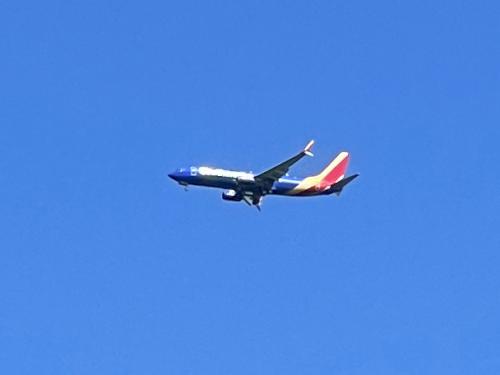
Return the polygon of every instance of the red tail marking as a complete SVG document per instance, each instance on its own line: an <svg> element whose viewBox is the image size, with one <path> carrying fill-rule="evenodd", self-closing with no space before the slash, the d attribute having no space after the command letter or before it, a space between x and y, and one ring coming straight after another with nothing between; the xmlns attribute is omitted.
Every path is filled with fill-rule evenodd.
<svg viewBox="0 0 500 375"><path fill-rule="evenodd" d="M345 175L349 161L349 155L347 155L324 177L320 183L321 187L326 187L335 183L341 178Z"/></svg>

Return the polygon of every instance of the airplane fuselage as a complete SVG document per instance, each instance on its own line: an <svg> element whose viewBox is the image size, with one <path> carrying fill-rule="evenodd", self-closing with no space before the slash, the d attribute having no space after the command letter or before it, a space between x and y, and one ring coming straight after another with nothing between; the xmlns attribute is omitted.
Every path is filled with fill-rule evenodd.
<svg viewBox="0 0 500 375"><path fill-rule="evenodd" d="M255 182L253 173L228 170L218 168L200 167L192 167L188 168L181 168L168 175L182 185L193 185L233 190L237 191L245 188L246 185L250 191ZM292 178L287 176L279 179L275 182L270 190L267 194L293 196L308 196L326 194L321 189L299 189L303 179Z"/></svg>

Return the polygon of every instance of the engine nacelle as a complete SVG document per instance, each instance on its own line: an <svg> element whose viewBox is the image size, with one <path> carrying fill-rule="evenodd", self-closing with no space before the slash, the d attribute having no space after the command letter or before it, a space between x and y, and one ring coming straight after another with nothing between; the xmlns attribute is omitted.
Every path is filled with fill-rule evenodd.
<svg viewBox="0 0 500 375"><path fill-rule="evenodd" d="M229 190L227 191L222 193L222 198L223 200L232 201L236 201L238 202L242 200L243 199L242 195L238 193L234 190Z"/></svg>

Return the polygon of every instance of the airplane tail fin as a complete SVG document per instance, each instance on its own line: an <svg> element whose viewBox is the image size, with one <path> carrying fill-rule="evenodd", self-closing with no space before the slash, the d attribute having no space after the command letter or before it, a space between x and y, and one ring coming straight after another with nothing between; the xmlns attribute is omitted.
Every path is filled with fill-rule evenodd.
<svg viewBox="0 0 500 375"><path fill-rule="evenodd" d="M343 179L345 175L348 166L349 160L349 156L348 152L342 152L337 155L333 161L329 163L327 167L317 176L321 187L331 186L337 183Z"/></svg>
<svg viewBox="0 0 500 375"><path fill-rule="evenodd" d="M348 152L341 152L317 175L310 176L301 181L294 190L292 194L309 195L340 193L344 187L346 185L358 176L357 174L345 178L346 173L349 161L349 156Z"/></svg>

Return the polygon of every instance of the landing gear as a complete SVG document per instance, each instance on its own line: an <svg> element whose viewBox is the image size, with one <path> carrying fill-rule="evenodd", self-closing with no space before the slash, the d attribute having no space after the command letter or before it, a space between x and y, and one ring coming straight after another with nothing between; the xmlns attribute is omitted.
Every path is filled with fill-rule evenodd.
<svg viewBox="0 0 500 375"><path fill-rule="evenodd" d="M263 201L263 196L256 196L254 195L252 202L252 204L259 210L257 211L261 211L261 205Z"/></svg>
<svg viewBox="0 0 500 375"><path fill-rule="evenodd" d="M250 206L255 206L259 212L260 210L261 212L261 205L263 200L263 196L261 195L243 195L242 198L243 201Z"/></svg>

